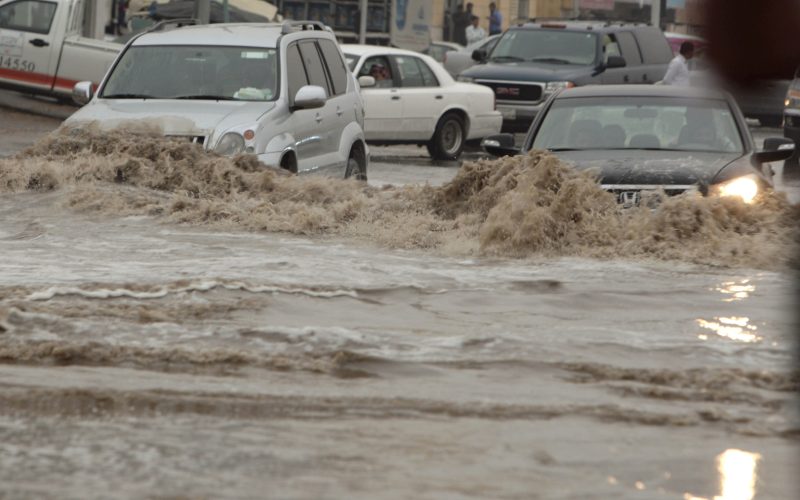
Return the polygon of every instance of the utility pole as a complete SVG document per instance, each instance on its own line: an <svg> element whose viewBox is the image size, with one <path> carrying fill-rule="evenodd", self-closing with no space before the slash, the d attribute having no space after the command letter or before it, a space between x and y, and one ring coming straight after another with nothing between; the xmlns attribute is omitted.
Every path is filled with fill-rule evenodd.
<svg viewBox="0 0 800 500"><path fill-rule="evenodd" d="M359 29L359 44L366 44L367 19L368 7L368 0L360 0L359 5L360 14Z"/></svg>
<svg viewBox="0 0 800 500"><path fill-rule="evenodd" d="M210 0L195 0L195 17L200 24L210 24Z"/></svg>
<svg viewBox="0 0 800 500"><path fill-rule="evenodd" d="M661 17L662 5L665 0L651 0L651 24L656 27L661 28Z"/></svg>
<svg viewBox="0 0 800 500"><path fill-rule="evenodd" d="M572 3L572 18L575 19L579 19L580 17L580 0L573 0Z"/></svg>

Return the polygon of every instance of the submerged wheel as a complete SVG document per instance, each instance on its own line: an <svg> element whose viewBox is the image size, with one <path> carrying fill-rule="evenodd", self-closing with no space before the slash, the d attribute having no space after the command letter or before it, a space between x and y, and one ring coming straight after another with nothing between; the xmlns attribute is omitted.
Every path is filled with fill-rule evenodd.
<svg viewBox="0 0 800 500"><path fill-rule="evenodd" d="M360 181L367 181L367 171L366 158L361 147L354 147L350 154L347 164L345 174L345 178L354 178Z"/></svg>
<svg viewBox="0 0 800 500"><path fill-rule="evenodd" d="M454 113L449 113L442 117L437 125L433 138L427 145L430 156L434 159L439 160L456 160L460 156L465 144L465 134L463 121L460 116Z"/></svg>

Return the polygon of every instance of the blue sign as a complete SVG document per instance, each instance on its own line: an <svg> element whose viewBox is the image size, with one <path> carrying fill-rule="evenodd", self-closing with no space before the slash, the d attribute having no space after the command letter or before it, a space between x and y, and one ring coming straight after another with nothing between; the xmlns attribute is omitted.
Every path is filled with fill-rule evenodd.
<svg viewBox="0 0 800 500"><path fill-rule="evenodd" d="M667 8L681 8L679 9L685 8L686 0L667 0L666 4Z"/></svg>

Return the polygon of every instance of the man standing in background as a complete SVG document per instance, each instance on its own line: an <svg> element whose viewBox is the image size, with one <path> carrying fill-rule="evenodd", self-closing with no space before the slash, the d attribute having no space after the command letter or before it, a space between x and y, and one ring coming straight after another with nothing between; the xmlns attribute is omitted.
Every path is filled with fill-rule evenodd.
<svg viewBox="0 0 800 500"><path fill-rule="evenodd" d="M502 32L502 14L498 11L494 2L489 4L490 15L489 16L489 35L498 34Z"/></svg>
<svg viewBox="0 0 800 500"><path fill-rule="evenodd" d="M472 16L472 24L466 28L466 35L467 47L486 38L486 33L484 29L479 25L479 16Z"/></svg>
<svg viewBox="0 0 800 500"><path fill-rule="evenodd" d="M677 86L689 86L691 85L688 61L693 57L694 49L692 42L684 41L680 48L680 53L670 63L666 73L662 81L663 84Z"/></svg>

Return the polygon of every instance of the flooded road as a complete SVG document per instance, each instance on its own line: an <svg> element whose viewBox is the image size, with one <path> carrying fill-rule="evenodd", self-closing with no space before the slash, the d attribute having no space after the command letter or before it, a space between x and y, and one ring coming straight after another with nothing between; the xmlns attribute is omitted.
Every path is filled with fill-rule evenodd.
<svg viewBox="0 0 800 500"><path fill-rule="evenodd" d="M618 217L600 193L545 158L530 159L559 181L550 205L525 209L542 219L514 219L514 204L541 184L525 162L504 164L507 176L496 176L474 163L448 188L415 188L417 174L386 169L407 188L360 187L355 183L263 176L227 161L208 164L176 145L145 149L78 140L53 143L44 151L0 162L0 493L10 498L516 498L797 499L798 436L795 308L791 208L776 201L744 214L738 206L702 200L670 205L663 213ZM541 226L547 242L497 234L538 221L552 221L559 230ZM168 164L173 170L162 178L148 169ZM562 213L559 199L585 211ZM562 215L580 230L562 232Z"/></svg>

